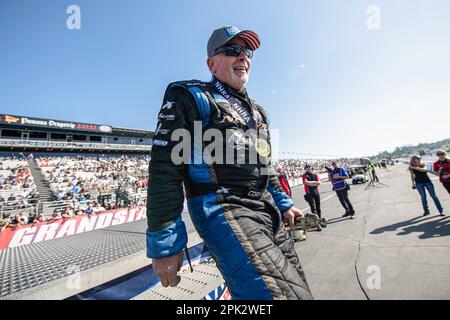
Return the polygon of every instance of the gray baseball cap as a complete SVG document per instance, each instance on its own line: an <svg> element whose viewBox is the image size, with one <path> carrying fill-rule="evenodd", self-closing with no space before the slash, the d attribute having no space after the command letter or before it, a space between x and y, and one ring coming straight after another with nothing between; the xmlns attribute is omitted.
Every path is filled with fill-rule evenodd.
<svg viewBox="0 0 450 320"><path fill-rule="evenodd" d="M215 50L216 50L224 45L232 39L238 37L244 40L252 50L256 50L260 45L260 40L258 35L254 31L248 30L240 31L237 27L233 26L224 26L213 31L208 41L207 47L207 51L208 57L213 57Z"/></svg>

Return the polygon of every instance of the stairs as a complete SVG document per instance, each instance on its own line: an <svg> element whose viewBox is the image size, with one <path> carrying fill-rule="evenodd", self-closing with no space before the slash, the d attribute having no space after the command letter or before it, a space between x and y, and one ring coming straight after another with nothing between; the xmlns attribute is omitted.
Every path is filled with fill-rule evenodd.
<svg viewBox="0 0 450 320"><path fill-rule="evenodd" d="M190 272L183 273L181 277L181 282L175 287L170 287L164 288L160 283L154 287L133 298L132 300L199 300L205 297L209 293L225 282L222 277L222 276L217 268L215 263L211 257L210 260L197 265L193 267L194 272L190 273Z"/></svg>
<svg viewBox="0 0 450 320"><path fill-rule="evenodd" d="M53 193L50 188L48 181L45 179L44 175L39 167L35 161L30 159L28 162L30 168L30 172L33 177L35 183L38 191L40 195L39 198L41 202L50 202L55 200Z"/></svg>

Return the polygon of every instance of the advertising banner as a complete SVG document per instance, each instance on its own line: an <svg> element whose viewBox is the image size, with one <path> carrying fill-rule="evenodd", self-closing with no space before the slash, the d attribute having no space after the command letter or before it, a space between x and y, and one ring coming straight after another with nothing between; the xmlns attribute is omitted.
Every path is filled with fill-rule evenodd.
<svg viewBox="0 0 450 320"><path fill-rule="evenodd" d="M14 227L9 227L0 233L0 249L10 248L33 243L55 239L78 234L85 232L91 231L135 221L146 218L146 207L142 206L138 207L126 208L96 213L97 214L75 216L68 218L47 221L43 223L37 223Z"/></svg>
<svg viewBox="0 0 450 320"><path fill-rule="evenodd" d="M46 119L19 116L3 114L0 114L0 123L23 126L31 126L45 128L51 128L64 129L86 131L103 132L108 133L112 132L112 127L104 125L90 124L74 122Z"/></svg>

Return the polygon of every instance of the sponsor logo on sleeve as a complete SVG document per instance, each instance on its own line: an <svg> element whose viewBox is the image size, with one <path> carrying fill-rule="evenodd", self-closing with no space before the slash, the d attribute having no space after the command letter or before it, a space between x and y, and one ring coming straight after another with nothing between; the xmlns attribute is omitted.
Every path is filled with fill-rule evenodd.
<svg viewBox="0 0 450 320"><path fill-rule="evenodd" d="M158 140L153 140L153 145L158 146L163 146L161 147L167 146L169 142L168 141L160 140L156 139Z"/></svg>
<svg viewBox="0 0 450 320"><path fill-rule="evenodd" d="M167 115L160 113L158 118L162 120L172 121L175 120L175 114L169 114Z"/></svg>
<svg viewBox="0 0 450 320"><path fill-rule="evenodd" d="M169 110L173 108L171 107L174 107L175 102L173 102L167 101L166 104L163 105L161 109L163 110L165 109Z"/></svg>

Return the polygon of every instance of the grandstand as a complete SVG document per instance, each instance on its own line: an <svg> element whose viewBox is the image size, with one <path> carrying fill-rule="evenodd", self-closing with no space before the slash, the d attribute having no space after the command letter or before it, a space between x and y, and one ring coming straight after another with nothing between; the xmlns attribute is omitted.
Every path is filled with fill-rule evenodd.
<svg viewBox="0 0 450 320"><path fill-rule="evenodd" d="M81 123L72 121L66 121L19 116L14 115L0 114L0 151L15 151L48 152L53 153L57 152L68 153L88 152L95 153L134 153L147 154L151 149L153 132L144 130L118 128L107 125Z"/></svg>
<svg viewBox="0 0 450 320"><path fill-rule="evenodd" d="M8 216L12 222L17 214L28 214L23 211L32 211L36 218L42 213L47 219L62 213L68 208L75 213L87 210L90 201L94 210L106 204L109 209L127 205L138 204L142 205L145 201L146 183L149 155L152 143L153 132L142 130L112 127L112 126L4 114L0 114L0 217Z"/></svg>

